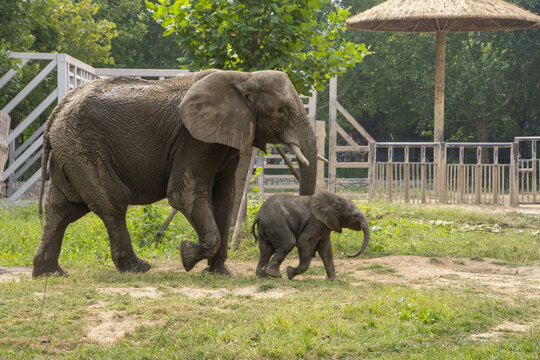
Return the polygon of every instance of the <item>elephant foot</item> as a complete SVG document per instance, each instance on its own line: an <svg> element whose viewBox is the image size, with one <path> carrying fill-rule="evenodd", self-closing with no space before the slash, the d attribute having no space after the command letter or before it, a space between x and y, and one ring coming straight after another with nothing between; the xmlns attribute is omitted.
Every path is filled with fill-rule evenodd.
<svg viewBox="0 0 540 360"><path fill-rule="evenodd" d="M296 268L292 267L293 266L288 266L286 270L287 272L288 279L291 280L296 276Z"/></svg>
<svg viewBox="0 0 540 360"><path fill-rule="evenodd" d="M43 276L49 276L53 275L60 276L68 276L69 274L66 270L58 265L50 266L40 266L34 265L32 272L32 277L35 278Z"/></svg>
<svg viewBox="0 0 540 360"><path fill-rule="evenodd" d="M327 276L326 280L327 279L329 281L337 281L339 280L337 276L335 275L333 276Z"/></svg>
<svg viewBox="0 0 540 360"><path fill-rule="evenodd" d="M181 254L181 260L184 267L186 271L190 271L198 262L206 258L203 254L203 250L201 246L190 241L184 240L181 244L180 248Z"/></svg>
<svg viewBox="0 0 540 360"><path fill-rule="evenodd" d="M281 278L282 276L278 266L272 267L271 265L264 270L265 274L271 277L277 278Z"/></svg>
<svg viewBox="0 0 540 360"><path fill-rule="evenodd" d="M211 274L217 274L226 276L231 277L233 276L232 272L223 264L218 265L210 266L209 266L204 269L203 272Z"/></svg>
<svg viewBox="0 0 540 360"><path fill-rule="evenodd" d="M146 272L150 270L151 266L148 262L135 256L131 258L119 260L116 264L117 270L121 272L127 272L142 273Z"/></svg>
<svg viewBox="0 0 540 360"><path fill-rule="evenodd" d="M269 277L268 273L267 275L264 269L257 269L255 273L255 277L258 278L267 278Z"/></svg>

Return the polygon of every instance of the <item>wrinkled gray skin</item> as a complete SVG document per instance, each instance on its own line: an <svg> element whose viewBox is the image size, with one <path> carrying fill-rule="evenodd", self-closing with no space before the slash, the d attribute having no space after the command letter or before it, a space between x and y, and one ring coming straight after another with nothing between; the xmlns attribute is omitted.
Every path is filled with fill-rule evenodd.
<svg viewBox="0 0 540 360"><path fill-rule="evenodd" d="M181 245L182 262L188 272L201 260L208 259L207 272L231 275L224 264L227 254L227 240L233 204L235 176L240 150L245 151L254 146L265 149L267 143L282 143L290 146L306 160L300 167L301 175L300 193L308 195L314 193L317 161L315 138L302 102L285 73L276 71L244 72L208 70L202 72L160 81L152 81L121 77L96 80L80 86L69 93L53 111L45 127L40 198L43 191L47 162L50 166L50 182L46 198L44 231L33 261L33 275L65 274L58 261L66 226L91 211L101 218L108 232L113 262L119 271L146 272L151 266L134 253L125 218L128 205L147 204L166 198L173 207L184 214L199 236L199 244L185 241Z"/></svg>
<svg viewBox="0 0 540 360"><path fill-rule="evenodd" d="M300 260L299 267L287 266L287 277L291 279L307 270L314 255L318 252L324 264L328 279L337 280L334 264L330 237L331 231L341 232L343 227L358 231L362 230L364 234L363 246L354 254L347 256L354 257L360 255L367 247L369 240L369 225L360 209L352 202L339 196L321 191L316 193L312 196L301 196L285 194L271 196L264 202L255 218L252 227L254 238L259 241L260 257L255 276L262 277L266 276L281 277L280 266L288 253L297 245ZM254 232L257 225L258 235Z"/></svg>

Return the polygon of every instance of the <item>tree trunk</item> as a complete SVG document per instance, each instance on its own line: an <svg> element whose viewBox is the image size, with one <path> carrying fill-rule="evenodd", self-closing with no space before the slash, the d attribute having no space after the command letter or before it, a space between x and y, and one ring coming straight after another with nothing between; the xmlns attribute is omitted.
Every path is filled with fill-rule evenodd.
<svg viewBox="0 0 540 360"><path fill-rule="evenodd" d="M8 138L10 123L10 118L8 114L0 111L0 185L2 182L2 178L5 164L7 160L8 156L8 141L7 143Z"/></svg>

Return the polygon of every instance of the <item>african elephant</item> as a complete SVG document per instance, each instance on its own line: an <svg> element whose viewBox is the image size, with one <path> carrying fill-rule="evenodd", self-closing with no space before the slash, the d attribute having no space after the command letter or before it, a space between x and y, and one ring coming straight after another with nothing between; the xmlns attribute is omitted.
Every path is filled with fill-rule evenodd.
<svg viewBox="0 0 540 360"><path fill-rule="evenodd" d="M260 256L256 271L256 276L261 277L268 276L281 278L280 265L290 251L297 245L300 261L299 267L287 267L287 277L291 279L307 270L312 257L318 252L323 262L328 278L332 280L336 279L330 235L331 231L341 232L343 227L358 231L362 229L364 236L363 244L360 249L349 257L359 256L366 248L370 239L369 225L364 215L356 205L351 201L330 193L319 191L311 196L303 196L284 194L275 195L270 197L263 203L254 220L252 227L253 236L259 241ZM257 226L258 235L254 232Z"/></svg>
<svg viewBox="0 0 540 360"><path fill-rule="evenodd" d="M77 87L60 102L50 115L44 133L39 209L41 214L41 202L48 161L50 165L50 182L46 196L44 228L42 238L33 260L33 276L66 272L57 263L66 226L91 211L101 218L107 229L113 261L118 271L146 272L151 265L135 255L125 220L127 205L148 204L166 198L171 206L184 214L198 235L199 243L183 241L180 249L183 266L189 272L199 260L208 259L208 272L232 275L224 264L227 256L228 236L234 196L235 173L240 151L251 151L251 145L265 150L267 143L285 143L297 154L301 173L300 194L312 194L315 190L317 156L315 138L302 102L286 74L278 71L245 72L208 70L166 80L154 81L122 77L95 80Z"/></svg>

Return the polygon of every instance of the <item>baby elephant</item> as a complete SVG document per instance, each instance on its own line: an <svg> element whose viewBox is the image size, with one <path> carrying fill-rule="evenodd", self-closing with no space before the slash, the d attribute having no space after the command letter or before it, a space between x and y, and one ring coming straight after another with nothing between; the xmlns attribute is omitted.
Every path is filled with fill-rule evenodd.
<svg viewBox="0 0 540 360"><path fill-rule="evenodd" d="M358 231L363 230L364 240L361 248L354 254L347 256L352 257L360 255L367 247L369 240L369 225L364 215L353 202L333 194L325 192L317 192L311 196L301 196L285 194L275 195L268 198L261 207L252 225L252 232L255 238L259 243L260 257L255 276L262 277L266 276L281 277L280 266L288 253L297 245L300 261L299 267L287 267L287 277L291 279L307 270L316 250L322 259L328 278L333 280L337 279L334 266L332 248L330 238L331 231L341 232L343 227ZM258 235L254 234L256 224L258 229Z"/></svg>

